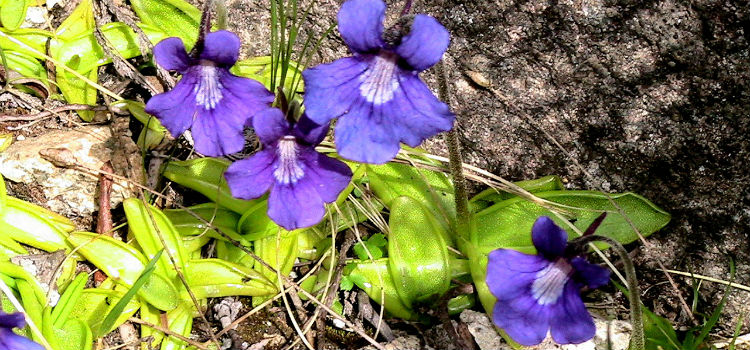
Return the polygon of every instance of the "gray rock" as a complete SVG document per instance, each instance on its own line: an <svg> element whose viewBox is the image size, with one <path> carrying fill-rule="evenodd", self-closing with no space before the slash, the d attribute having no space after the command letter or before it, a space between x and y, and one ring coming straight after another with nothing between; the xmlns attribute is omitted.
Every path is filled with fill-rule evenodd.
<svg viewBox="0 0 750 350"><path fill-rule="evenodd" d="M84 218L90 221L91 216L98 208L96 201L98 176L96 172L103 164L111 159L111 150L108 143L111 137L110 128L101 126L87 126L72 130L51 130L47 133L15 142L6 150L0 154L0 172L6 180L24 184L26 193L14 194L24 199L28 199L45 206L51 210L69 218ZM115 181L110 203L114 206L133 194L127 192ZM39 153L56 153L58 158L55 165Z"/></svg>

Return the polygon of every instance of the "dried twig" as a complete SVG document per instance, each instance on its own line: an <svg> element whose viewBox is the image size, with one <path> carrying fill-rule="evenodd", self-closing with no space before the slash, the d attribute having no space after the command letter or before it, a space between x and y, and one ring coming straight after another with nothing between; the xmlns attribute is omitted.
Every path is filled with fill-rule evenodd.
<svg viewBox="0 0 750 350"><path fill-rule="evenodd" d="M336 265L333 274L333 278L326 294L323 304L327 307L331 307L334 301L336 296L338 296L338 292L344 268L346 264L346 255L348 251L354 244L356 240L354 236L353 231L350 229L347 230L338 255ZM322 314L316 321L316 326L319 334L324 334L325 326L324 318Z"/></svg>
<svg viewBox="0 0 750 350"><path fill-rule="evenodd" d="M111 1L113 0L98 0L104 5L105 5L118 21L122 22L129 26L136 33L138 40L138 49L145 58L153 49L153 45L140 27L136 24L135 17L128 6L118 6ZM175 81L164 68L155 64L157 76L161 81L167 90L175 86Z"/></svg>
<svg viewBox="0 0 750 350"><path fill-rule="evenodd" d="M147 90L153 95L160 92L131 64L120 55L108 39L104 35L100 28L105 24L104 22L103 13L106 9L100 8L98 4L101 0L94 0L92 3L96 25L94 29L94 36L106 55L112 60L114 67L119 74L125 77L132 79Z"/></svg>
<svg viewBox="0 0 750 350"><path fill-rule="evenodd" d="M64 106L53 108L37 113L33 114L21 115L0 115L0 122L15 121L31 121L36 120L50 116L59 113L67 111L89 110L94 111L105 111L109 108L105 106L96 106L81 104L69 104Z"/></svg>
<svg viewBox="0 0 750 350"><path fill-rule="evenodd" d="M209 348L200 343L190 339L178 333L172 331L167 328L139 319L140 318L130 317L128 321L152 328L165 334L166 335L174 337L195 347L202 350L206 350Z"/></svg>
<svg viewBox="0 0 750 350"><path fill-rule="evenodd" d="M99 179L99 209L97 219L96 232L100 234L105 234L109 236L113 236L113 225L110 200L113 182L112 178L104 173L101 173ZM103 271L97 270L94 274L94 279L97 284L102 283L107 277ZM107 162L102 165L101 170L109 173L113 172L110 162Z"/></svg>

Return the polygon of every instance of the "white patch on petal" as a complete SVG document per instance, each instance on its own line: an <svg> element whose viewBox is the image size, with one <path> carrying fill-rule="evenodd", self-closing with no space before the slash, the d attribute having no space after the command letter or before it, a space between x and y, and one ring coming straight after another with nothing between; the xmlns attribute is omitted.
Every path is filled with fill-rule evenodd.
<svg viewBox="0 0 750 350"><path fill-rule="evenodd" d="M304 176L304 172L298 163L297 154L298 152L296 139L292 136L286 136L278 142L277 154L279 157L279 166L274 172L274 176L279 183L287 185L296 183L301 178Z"/></svg>
<svg viewBox="0 0 750 350"><path fill-rule="evenodd" d="M211 110L216 107L223 97L222 92L223 87L219 79L219 68L212 65L201 65L198 69L199 79L194 88L195 96L195 100L197 104L202 106L207 110Z"/></svg>
<svg viewBox="0 0 750 350"><path fill-rule="evenodd" d="M537 273L531 288L532 295L540 305L546 305L555 303L563 293L564 287L571 275L573 268L565 259L561 258L551 263L547 267Z"/></svg>
<svg viewBox="0 0 750 350"><path fill-rule="evenodd" d="M396 74L397 67L396 63L398 56L392 53L386 52L375 57L371 65L359 78L361 83L359 87L361 95L368 101L377 105L388 102L393 99L395 90L399 87L399 83Z"/></svg>

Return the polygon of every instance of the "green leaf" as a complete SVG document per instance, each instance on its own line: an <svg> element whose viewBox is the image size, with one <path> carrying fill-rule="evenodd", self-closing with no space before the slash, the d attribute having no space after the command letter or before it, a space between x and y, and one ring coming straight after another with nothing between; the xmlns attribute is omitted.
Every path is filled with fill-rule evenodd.
<svg viewBox="0 0 750 350"><path fill-rule="evenodd" d="M228 242L222 241L216 241L216 254L217 258L247 267L251 267L255 264L255 260L248 254L241 249Z"/></svg>
<svg viewBox="0 0 750 350"><path fill-rule="evenodd" d="M77 319L68 319L62 326L53 328L54 337L58 346L56 349L63 350L90 350L93 344L92 342L93 336L92 332L88 325L83 320Z"/></svg>
<svg viewBox="0 0 750 350"><path fill-rule="evenodd" d="M230 164L228 160L206 157L183 161L170 161L165 167L163 175L167 178L178 184L199 192L214 202L241 215L245 213L257 205L263 199L247 200L236 199L232 196L224 178L223 173Z"/></svg>
<svg viewBox="0 0 750 350"><path fill-rule="evenodd" d="M2 26L11 31L19 29L20 26L24 21L29 4L26 0L4 0L0 9L0 22Z"/></svg>
<svg viewBox="0 0 750 350"><path fill-rule="evenodd" d="M201 15L200 10L187 2L180 0L133 0L129 3L143 23L160 29L169 37L179 37L185 42L188 49L196 42L197 38Z"/></svg>
<svg viewBox="0 0 750 350"><path fill-rule="evenodd" d="M256 296L266 296L275 294L277 290L276 286L264 276L252 269L244 266L219 259L201 259L199 260L191 260L188 265L186 271L186 278L188 279L190 288L198 299L229 296L235 295Z"/></svg>
<svg viewBox="0 0 750 350"><path fill-rule="evenodd" d="M21 52L13 51L4 51L8 65L8 68L15 71L25 77L37 79L46 85L48 85L47 72L45 68L34 58ZM13 83L12 78L10 83Z"/></svg>
<svg viewBox="0 0 750 350"><path fill-rule="evenodd" d="M387 259L378 259L380 260L352 262L347 269L352 269L346 275L361 289L365 291L372 300L384 306L386 311L391 315L406 320L412 320L416 319L416 314L402 302L388 268L389 263Z"/></svg>
<svg viewBox="0 0 750 350"><path fill-rule="evenodd" d="M370 259L365 249L365 246L373 257L373 259L378 259L383 257L383 251L381 248L385 247L387 243L383 234L378 233L371 236L368 240L364 242L364 246L362 243L357 243L354 247L354 251L358 256L360 260L365 260Z"/></svg>
<svg viewBox="0 0 750 350"><path fill-rule="evenodd" d="M625 244L635 241L638 237L628 222L609 201L608 196L621 208L639 231L646 237L665 226L670 221L670 215L643 197L632 193L614 194L608 195L594 191L551 191L536 193L537 197L562 205L568 219L575 220L574 225L583 232L603 211L608 214L596 231L597 235L607 236ZM493 205L474 216L477 230L474 236L482 253L486 254L497 248L508 248L530 253L535 252L531 239L531 229L538 216L549 216L561 227L567 230L570 238L578 237L567 223L560 220L544 207L523 198L513 198Z"/></svg>
<svg viewBox="0 0 750 350"><path fill-rule="evenodd" d="M267 89L271 90L271 79L273 71L271 60L271 56L261 56L239 61L229 70L234 74L262 82ZM297 87L298 92L304 91L304 85L300 78L302 69L299 63L289 60L289 71L285 79L284 86L285 91L291 91L294 87L292 85L295 75L299 84ZM279 77L283 68L282 69L281 64L276 69Z"/></svg>
<svg viewBox="0 0 750 350"><path fill-rule="evenodd" d="M167 255L162 256L157 265L157 272L164 276L174 279L177 277L176 269L184 270L188 257L182 249L182 241L171 221L157 208L151 205L145 206L141 199L135 198L129 198L123 201L123 206L128 223L129 229L133 234L146 257L149 258L159 253L166 248L177 266L173 266L172 263ZM162 243L162 238L164 241L165 247Z"/></svg>
<svg viewBox="0 0 750 350"><path fill-rule="evenodd" d="M133 299L139 289L147 282L151 275L155 271L157 262L164 251L163 249L157 252L151 259L144 268L144 270L135 282L125 294L114 306L108 313L100 325L100 329L109 329L114 326L115 322L125 309L130 301Z"/></svg>
<svg viewBox="0 0 750 350"><path fill-rule="evenodd" d="M16 241L50 252L56 251L62 249L70 251L69 247L65 242L65 234L56 224L44 217L46 210L41 212L37 210L38 206L29 203L12 197L7 197L5 209L0 214L0 232Z"/></svg>
<svg viewBox="0 0 750 350"><path fill-rule="evenodd" d="M64 21L60 25L55 31L55 35L56 39L65 41L80 35L94 28L96 24L93 12L92 0L82 0ZM51 55L55 56L59 45L51 43L50 50Z"/></svg>
<svg viewBox="0 0 750 350"><path fill-rule="evenodd" d="M16 285L18 281L25 281L27 286L32 292L27 295L36 297L39 304L46 305L46 295L34 276L21 267L12 263L9 261L0 261L0 275L4 276L4 282L6 279L10 279L14 280L8 285Z"/></svg>
<svg viewBox="0 0 750 350"><path fill-rule="evenodd" d="M9 32L0 27L0 33L4 33L0 37L0 46L5 51L15 51L37 59L46 59L43 55L46 51L46 46L48 40L53 34L45 30L28 28L21 29L11 32ZM26 45L27 46L21 45L13 41L12 38Z"/></svg>
<svg viewBox="0 0 750 350"><path fill-rule="evenodd" d="M180 235L185 236L207 235L217 239L226 240L226 238L214 229L211 228L201 220L195 217L193 214L197 215L217 228L222 232L231 238L245 245L249 245L249 241L239 235L235 229L237 226L240 216L236 213L227 209L220 207L215 203L205 203L184 209L170 209L164 210L164 214L173 224Z"/></svg>
<svg viewBox="0 0 750 350"><path fill-rule="evenodd" d="M75 228L75 224L68 218L41 206L12 197L9 197L9 201L13 203L14 206L23 207L25 211L33 212L37 216L46 220L63 232L72 232Z"/></svg>
<svg viewBox="0 0 750 350"><path fill-rule="evenodd" d="M53 57L80 72L87 72L105 64L111 63L111 61L97 42L94 36L93 27L88 30L68 40L64 41L58 50L57 55ZM126 59L135 57L141 55L136 34L130 27L123 23L119 22L113 22L102 26L101 30L104 35L112 45L116 52ZM156 28L144 25L139 25L151 42L154 43L166 38L164 34ZM75 67L68 63L73 61L75 57L79 57Z"/></svg>
<svg viewBox="0 0 750 350"><path fill-rule="evenodd" d="M192 329L193 315L192 305L187 303L182 303L175 309L167 312L167 322L170 330L185 337L189 337ZM181 350L185 348L186 343L174 337L167 337L163 340L160 350Z"/></svg>
<svg viewBox="0 0 750 350"><path fill-rule="evenodd" d="M82 0L70 15L58 28L55 32L55 37L50 42L49 50L50 56L60 64L68 66L93 81L98 81L98 70L86 69L80 65L82 58L94 55L92 50L72 51L63 48L67 42L78 36L82 35L88 31L92 31L95 26L95 22L93 13L92 0ZM72 75L60 67L56 67L56 84L68 103L86 104L93 105L97 103L97 90L85 82ZM84 121L91 121L94 116L94 111L76 111Z"/></svg>
<svg viewBox="0 0 750 350"><path fill-rule="evenodd" d="M74 307L81 295L88 279L88 274L84 273L79 273L75 279L65 290L51 314L53 326L56 328L60 328L68 321L68 317L73 307Z"/></svg>
<svg viewBox="0 0 750 350"><path fill-rule="evenodd" d="M110 332L123 323L139 309L140 303L135 299L130 301L111 327L107 329L102 329L101 324L104 319L102 316L110 313L110 312L125 293L119 291L97 288L95 289L84 289L70 313L69 319L78 319L84 321L92 331L93 337L98 338Z"/></svg>
<svg viewBox="0 0 750 350"><path fill-rule="evenodd" d="M253 248L257 256L284 276L288 276L292 269L295 261L298 256L298 237L300 230L289 231L279 230L278 234L260 239L254 242ZM271 281L278 281L278 276L273 272L268 269L259 262L255 262L254 269ZM253 298L253 304L256 305L263 301L263 298Z"/></svg>
<svg viewBox="0 0 750 350"><path fill-rule="evenodd" d="M38 294L40 289L36 281L31 282L27 279L16 279L16 284L19 295L20 295L21 303L28 317L37 325L41 325L43 321L43 309L46 304L46 298L43 297L40 299ZM4 272L1 266L0 271Z"/></svg>
<svg viewBox="0 0 750 350"><path fill-rule="evenodd" d="M259 202L243 214L238 222L237 226L245 241L254 241L272 236L283 229L274 222L273 222L267 214L268 208L267 197L265 195L257 199Z"/></svg>
<svg viewBox="0 0 750 350"><path fill-rule="evenodd" d="M476 213L498 202L517 197L515 194L494 189L495 188L488 188L470 199L469 204L472 212ZM538 179L515 182L513 183L531 193L551 191L557 191L565 189L559 176L555 175L549 175Z"/></svg>
<svg viewBox="0 0 750 350"><path fill-rule="evenodd" d="M394 200L401 196L407 196L413 198L427 208L444 228L441 232L446 243L454 241L449 233L456 216L453 185L447 175L441 172L422 169L418 169L410 165L394 163L388 163L383 165L367 165L367 173L370 183L370 187L376 195L390 209Z"/></svg>
<svg viewBox="0 0 750 350"><path fill-rule="evenodd" d="M140 309L139 315L142 320L156 325L161 324L162 320L162 315L161 311L155 308L144 302ZM145 325L141 325L140 330L141 338L153 337L151 344L153 349L156 349L160 344L164 336L163 333Z"/></svg>
<svg viewBox="0 0 750 350"><path fill-rule="evenodd" d="M451 274L447 246L441 226L436 221L430 212L416 200L410 197L403 196L395 199L391 202L391 210L389 224L391 231L388 241L389 263L389 270L397 291L405 305L411 308L412 303L416 301L423 301L429 298L441 295L449 289Z"/></svg>
<svg viewBox="0 0 750 350"><path fill-rule="evenodd" d="M69 235L68 240L72 245L78 247L78 251L88 260L103 271L111 278L128 287L133 286L143 271L147 262L144 256L132 247L122 242L106 236L87 232L74 232ZM155 272L138 291L138 295L148 302L161 310L171 310L177 306L179 299L177 291L172 282L164 276Z"/></svg>

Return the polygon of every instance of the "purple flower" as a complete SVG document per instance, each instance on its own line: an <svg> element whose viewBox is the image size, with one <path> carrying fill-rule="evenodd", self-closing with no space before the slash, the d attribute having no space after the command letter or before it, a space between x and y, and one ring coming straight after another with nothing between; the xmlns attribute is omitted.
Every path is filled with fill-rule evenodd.
<svg viewBox="0 0 750 350"><path fill-rule="evenodd" d="M177 137L190 127L196 151L209 156L220 156L241 151L245 142L243 130L251 117L261 110L267 108L275 97L259 82L230 74L229 69L237 61L240 45L239 37L229 31L221 30L206 35L203 48L195 57L191 57L186 51L181 39L173 37L162 40L154 48L154 56L158 64L169 70L174 70L182 74L182 78L172 90L152 97L146 105L146 111L156 116L172 135Z"/></svg>
<svg viewBox="0 0 750 350"><path fill-rule="evenodd" d="M337 151L342 157L361 162L381 164L393 159L400 149L400 141L415 148L424 140L440 132L449 130L453 127L454 116L447 105L438 100L419 77L418 73L429 68L440 60L450 41L449 33L435 18L421 14L415 15L407 35L387 40L383 38L385 5L381 0L349 0L343 4L338 14L338 27L342 37L354 55L303 71L306 90L304 100L307 115L316 123L324 124L339 116L335 129Z"/></svg>
<svg viewBox="0 0 750 350"><path fill-rule="evenodd" d="M262 150L256 153L249 158L235 162L224 173L233 196L244 199L258 198L271 189L268 201L268 215L277 224L288 230L311 226L321 221L325 211L324 203L334 202L338 196L348 185L352 176L351 170L345 163L317 152L315 148L324 138L329 128L329 124L319 125L314 123L303 114L299 121L292 126L285 118L283 112L276 108L268 108L253 118L253 126L263 146Z"/></svg>
<svg viewBox="0 0 750 350"><path fill-rule="evenodd" d="M493 312L493 322L518 343L528 346L540 343L546 336L549 330L555 342L562 344L577 344L591 339L595 333L595 326L580 297L580 289L584 286L591 288L597 288L608 283L610 272L603 267L589 263L582 257L566 257L567 233L559 227L548 217L540 217L534 224L532 231L532 241L538 252L535 256L508 249L496 249L489 254L486 282L491 292L497 299Z"/></svg>
<svg viewBox="0 0 750 350"><path fill-rule="evenodd" d="M15 334L12 329L25 327L24 315L21 313L6 314L0 311L0 350L44 350L44 348L39 344L25 337Z"/></svg>

